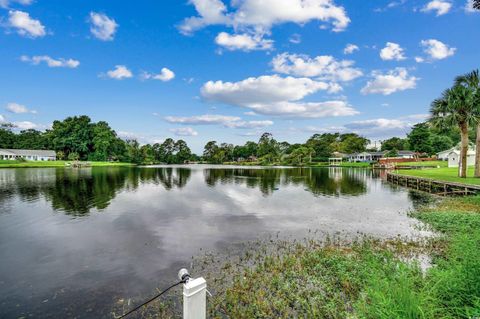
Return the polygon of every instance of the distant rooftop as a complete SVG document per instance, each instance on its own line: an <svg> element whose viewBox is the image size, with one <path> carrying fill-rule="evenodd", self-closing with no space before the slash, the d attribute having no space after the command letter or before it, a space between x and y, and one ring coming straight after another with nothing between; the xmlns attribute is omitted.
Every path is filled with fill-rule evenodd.
<svg viewBox="0 0 480 319"><path fill-rule="evenodd" d="M52 150L32 150L12 149L0 149L0 155L5 155L26 156L37 156L50 157L54 157L56 156L56 152Z"/></svg>

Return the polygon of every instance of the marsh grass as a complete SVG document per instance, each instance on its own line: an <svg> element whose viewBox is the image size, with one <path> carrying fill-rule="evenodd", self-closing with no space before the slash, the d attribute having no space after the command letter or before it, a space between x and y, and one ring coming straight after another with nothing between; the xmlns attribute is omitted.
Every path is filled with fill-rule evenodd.
<svg viewBox="0 0 480 319"><path fill-rule="evenodd" d="M411 214L422 221L439 235L422 240L413 240L402 238L383 240L365 237L352 241L328 238L321 242L310 238L302 241L273 239L262 242L252 242L243 247L242 253L226 262L210 253L192 263L193 272L200 273L206 278L213 295L208 301L208 314L210 318L474 318L480 317L480 197L444 199L419 209ZM181 312L178 301L176 310L160 300L144 311L141 317L148 318L156 317L169 318L178 317ZM426 254L431 257L431 266L426 269L421 267L418 257Z"/></svg>

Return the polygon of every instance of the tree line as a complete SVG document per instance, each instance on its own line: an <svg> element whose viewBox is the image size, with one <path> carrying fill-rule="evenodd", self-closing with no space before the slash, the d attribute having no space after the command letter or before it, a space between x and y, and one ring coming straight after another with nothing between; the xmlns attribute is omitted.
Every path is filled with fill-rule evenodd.
<svg viewBox="0 0 480 319"><path fill-rule="evenodd" d="M162 143L141 145L136 139L121 139L105 120L95 123L86 115L69 117L61 121L57 120L53 122L52 128L43 132L32 129L25 130L15 133L13 125L4 123L0 127L0 148L43 150L47 149L56 151L58 160L117 161L141 164L156 163L166 163L170 164L183 163L189 160L199 159L193 154L185 141L168 138Z"/></svg>

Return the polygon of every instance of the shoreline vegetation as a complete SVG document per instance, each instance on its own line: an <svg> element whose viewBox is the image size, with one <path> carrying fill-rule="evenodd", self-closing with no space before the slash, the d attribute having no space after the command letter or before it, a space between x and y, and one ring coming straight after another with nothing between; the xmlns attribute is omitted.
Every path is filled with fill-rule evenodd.
<svg viewBox="0 0 480 319"><path fill-rule="evenodd" d="M348 242L332 239L319 242L315 240L294 241L270 240L269 245L254 245L233 261L222 262L209 255L193 270L197 274L205 277L213 296L208 299L208 315L212 318L372 318L477 318L480 313L480 196L473 197L434 199L409 214L422 222L421 229L434 231L437 235L419 240L400 238L382 240L366 237ZM175 299L182 294L178 287L170 296L142 310L141 318L174 318L179 304Z"/></svg>
<svg viewBox="0 0 480 319"><path fill-rule="evenodd" d="M130 167L135 166L135 164L129 163L117 162L95 161L61 161L28 161L6 160L0 160L0 168L38 168L61 167L68 167L73 165L76 163L82 167L108 167L112 166L119 167Z"/></svg>

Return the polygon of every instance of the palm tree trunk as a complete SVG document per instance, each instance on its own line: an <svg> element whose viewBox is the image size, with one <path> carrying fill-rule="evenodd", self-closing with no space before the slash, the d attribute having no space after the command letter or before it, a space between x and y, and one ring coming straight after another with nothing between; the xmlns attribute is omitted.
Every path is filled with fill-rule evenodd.
<svg viewBox="0 0 480 319"><path fill-rule="evenodd" d="M480 122L477 126L476 135L476 147L475 166L475 171L474 176L478 178L480 178Z"/></svg>
<svg viewBox="0 0 480 319"><path fill-rule="evenodd" d="M459 177L464 178L466 178L467 174L467 164L468 142L469 142L468 135L468 124L463 122L460 126L461 134L461 148L459 166Z"/></svg>

